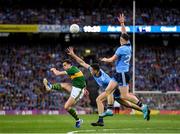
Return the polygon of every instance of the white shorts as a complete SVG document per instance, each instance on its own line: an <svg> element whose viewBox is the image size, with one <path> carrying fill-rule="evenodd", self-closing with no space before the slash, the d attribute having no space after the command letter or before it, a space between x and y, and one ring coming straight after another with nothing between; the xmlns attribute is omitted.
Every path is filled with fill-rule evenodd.
<svg viewBox="0 0 180 134"><path fill-rule="evenodd" d="M72 97L77 101L83 97L84 93L84 89L82 89L72 86L71 96L70 94L71 98Z"/></svg>

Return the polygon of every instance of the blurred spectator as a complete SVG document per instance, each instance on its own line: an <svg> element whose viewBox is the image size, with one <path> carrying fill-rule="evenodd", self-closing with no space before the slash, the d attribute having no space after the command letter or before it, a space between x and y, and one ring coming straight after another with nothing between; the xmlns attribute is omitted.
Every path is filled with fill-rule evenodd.
<svg viewBox="0 0 180 134"><path fill-rule="evenodd" d="M160 47L154 46L156 47L150 47L146 46L145 48L138 50L136 57L136 86L137 90L159 91L165 92L168 91L180 91L180 58L179 60L180 54L180 48L174 49L170 47Z"/></svg>
<svg viewBox="0 0 180 134"><path fill-rule="evenodd" d="M132 25L133 14L132 9L133 8L127 7L121 7L113 6L113 8L106 8L108 7L101 8L97 8L89 9L87 12L87 9L77 8L44 8L0 8L0 24L47 24L68 25L74 23L76 23L80 25L119 25L117 18L118 14L123 12L125 14L126 18L126 25ZM136 25L179 25L180 23L180 10L177 8L168 8L158 7L146 8L142 8L138 7L140 8L136 8Z"/></svg>

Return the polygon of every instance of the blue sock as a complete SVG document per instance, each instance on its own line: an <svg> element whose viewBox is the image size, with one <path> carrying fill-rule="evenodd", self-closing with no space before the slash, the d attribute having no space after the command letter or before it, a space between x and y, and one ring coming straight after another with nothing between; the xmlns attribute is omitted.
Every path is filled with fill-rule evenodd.
<svg viewBox="0 0 180 134"><path fill-rule="evenodd" d="M102 122L101 123L103 122L103 117L99 116L98 122Z"/></svg>

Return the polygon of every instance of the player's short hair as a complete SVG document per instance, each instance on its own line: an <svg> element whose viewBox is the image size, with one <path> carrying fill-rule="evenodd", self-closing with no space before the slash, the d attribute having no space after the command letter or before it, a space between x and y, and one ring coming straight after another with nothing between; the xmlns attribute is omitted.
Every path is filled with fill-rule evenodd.
<svg viewBox="0 0 180 134"><path fill-rule="evenodd" d="M95 63L91 64L91 67L95 70L99 71L100 69L99 64L98 63Z"/></svg>
<svg viewBox="0 0 180 134"><path fill-rule="evenodd" d="M127 33L122 33L121 36L124 40L128 41L130 37L129 36Z"/></svg>
<svg viewBox="0 0 180 134"><path fill-rule="evenodd" d="M63 60L63 63L65 63L65 62L69 64L73 64L72 63L70 59L67 59Z"/></svg>

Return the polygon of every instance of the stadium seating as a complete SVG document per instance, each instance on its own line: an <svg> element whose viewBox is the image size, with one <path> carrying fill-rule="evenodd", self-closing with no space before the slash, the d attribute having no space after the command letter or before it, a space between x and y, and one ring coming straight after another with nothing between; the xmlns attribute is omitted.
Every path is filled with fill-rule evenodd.
<svg viewBox="0 0 180 134"><path fill-rule="evenodd" d="M68 25L74 23L76 23L80 25L113 25L118 25L117 17L120 12L124 12L126 16L126 25L132 25L133 19L132 15L133 17L132 9L130 8L119 7L115 7L112 9L107 8L95 9L87 11L82 9L76 8L78 9L68 8L69 9L63 8L52 8L48 9L43 8L37 9L29 8L25 9L3 8L0 11L0 24L47 24ZM180 16L180 12L178 8L170 8L172 9L164 8L154 7L152 8L137 8L136 11L136 25L179 25L180 21L179 16Z"/></svg>

